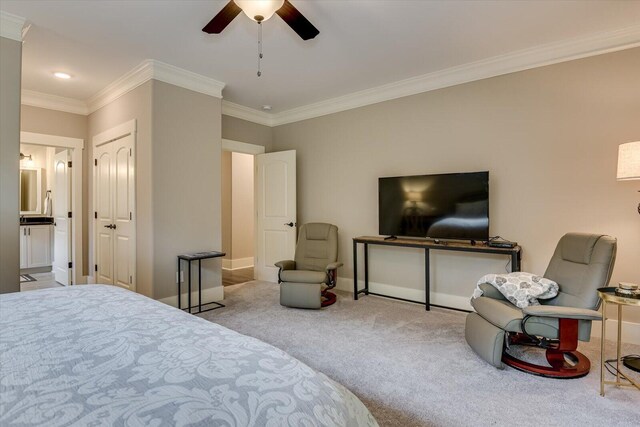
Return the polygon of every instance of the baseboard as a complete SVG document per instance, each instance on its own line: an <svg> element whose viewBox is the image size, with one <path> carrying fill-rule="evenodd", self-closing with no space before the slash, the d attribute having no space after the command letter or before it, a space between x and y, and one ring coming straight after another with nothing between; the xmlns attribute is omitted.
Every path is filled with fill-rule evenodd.
<svg viewBox="0 0 640 427"><path fill-rule="evenodd" d="M424 291L416 289L406 288L380 283L369 281L369 287L370 291L389 295L394 297L418 301L424 301ZM464 310L473 310L470 302L470 298L466 297L435 292L431 292L431 303ZM622 330L622 341L626 343L635 344L640 344L640 323L627 322L623 321ZM615 340L617 336L617 320L610 318L607 322L606 338L610 340ZM353 280L349 278L338 278L337 289L351 293L353 293ZM601 322L593 322L591 338L599 338L601 334ZM364 289L364 281L360 279L358 289Z"/></svg>
<svg viewBox="0 0 640 427"><path fill-rule="evenodd" d="M417 301L425 301L424 291L416 289L400 287L387 284L369 281L369 291L388 295L394 297ZM431 304L439 305L464 310L473 310L469 297L448 294L432 291L430 294ZM353 293L353 279L339 277L336 289L342 290L348 292ZM364 281L360 279L358 289L364 289Z"/></svg>
<svg viewBox="0 0 640 427"><path fill-rule="evenodd" d="M223 286L217 286L217 287L202 289L202 302L210 302L214 301L218 302L224 299L224 290ZM157 300L171 306L177 307L178 298L176 294L175 296L165 297ZM192 306L197 305L198 299L198 294L197 290L191 292L191 300ZM181 299L182 307L185 308L187 307L187 300L188 292L183 292L181 295Z"/></svg>
<svg viewBox="0 0 640 427"><path fill-rule="evenodd" d="M623 321L622 324L622 342L627 343L640 345L640 323L635 323ZM608 319L606 323L606 339L615 341L617 338L618 321L614 319ZM600 321L594 321L592 327L591 338L600 338L602 325Z"/></svg>
<svg viewBox="0 0 640 427"><path fill-rule="evenodd" d="M252 267L254 266L254 257L247 257L245 258L230 259L222 258L222 268L226 270L234 270Z"/></svg>

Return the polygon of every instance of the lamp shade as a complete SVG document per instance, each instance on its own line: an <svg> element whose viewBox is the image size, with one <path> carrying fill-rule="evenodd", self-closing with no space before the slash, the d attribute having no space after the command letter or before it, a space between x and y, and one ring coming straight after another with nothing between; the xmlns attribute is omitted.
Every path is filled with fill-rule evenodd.
<svg viewBox="0 0 640 427"><path fill-rule="evenodd" d="M618 161L617 176L617 180L640 180L640 141L632 142L621 144L619 147Z"/></svg>
<svg viewBox="0 0 640 427"><path fill-rule="evenodd" d="M285 0L233 0L249 18L257 22L268 20L275 12L283 6Z"/></svg>

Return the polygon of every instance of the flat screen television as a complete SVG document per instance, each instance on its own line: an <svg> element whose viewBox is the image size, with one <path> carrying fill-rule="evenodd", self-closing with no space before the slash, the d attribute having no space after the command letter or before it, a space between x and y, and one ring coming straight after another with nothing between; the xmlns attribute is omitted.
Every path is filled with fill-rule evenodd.
<svg viewBox="0 0 640 427"><path fill-rule="evenodd" d="M379 178L379 235L417 237L439 239L472 240L486 241L489 237L489 172L477 172L473 173L461 173Z"/></svg>

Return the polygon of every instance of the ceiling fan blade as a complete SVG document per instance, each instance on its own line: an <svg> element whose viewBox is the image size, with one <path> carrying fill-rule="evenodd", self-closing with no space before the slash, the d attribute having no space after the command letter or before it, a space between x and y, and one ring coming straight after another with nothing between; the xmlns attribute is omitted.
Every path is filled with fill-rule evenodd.
<svg viewBox="0 0 640 427"><path fill-rule="evenodd" d="M201 31L211 34L217 34L221 33L234 18L241 12L241 8L237 6L233 0L231 0Z"/></svg>
<svg viewBox="0 0 640 427"><path fill-rule="evenodd" d="M285 0L283 6L275 12L304 40L312 39L320 33L311 22L306 19L288 0Z"/></svg>

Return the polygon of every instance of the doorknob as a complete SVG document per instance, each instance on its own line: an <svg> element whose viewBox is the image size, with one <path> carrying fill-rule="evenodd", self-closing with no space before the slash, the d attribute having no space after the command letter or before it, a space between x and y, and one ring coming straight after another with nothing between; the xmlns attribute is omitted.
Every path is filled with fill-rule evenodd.
<svg viewBox="0 0 640 427"><path fill-rule="evenodd" d="M283 224L290 227L294 227L296 224L294 222L290 222L288 223Z"/></svg>
<svg viewBox="0 0 640 427"><path fill-rule="evenodd" d="M106 228L112 229L116 229L116 225L114 224L110 224L108 225L103 226Z"/></svg>

